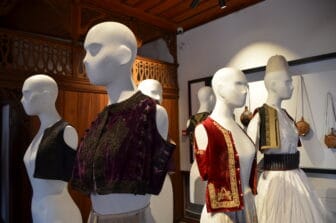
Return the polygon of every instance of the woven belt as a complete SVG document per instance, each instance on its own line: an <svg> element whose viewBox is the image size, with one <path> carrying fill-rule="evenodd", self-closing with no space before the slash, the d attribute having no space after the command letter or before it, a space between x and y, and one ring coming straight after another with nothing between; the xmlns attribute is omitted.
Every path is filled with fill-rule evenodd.
<svg viewBox="0 0 336 223"><path fill-rule="evenodd" d="M264 154L264 170L288 170L297 169L299 168L300 154L298 150L296 153L290 154Z"/></svg>

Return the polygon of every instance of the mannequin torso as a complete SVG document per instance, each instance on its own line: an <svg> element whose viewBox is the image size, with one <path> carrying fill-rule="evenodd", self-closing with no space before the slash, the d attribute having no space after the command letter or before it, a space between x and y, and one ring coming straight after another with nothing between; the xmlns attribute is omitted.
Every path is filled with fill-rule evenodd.
<svg viewBox="0 0 336 223"><path fill-rule="evenodd" d="M35 223L43 223L47 222L56 223L68 223L73 222L78 223L83 222L79 210L68 193L68 183L61 180L36 178L34 175L36 165L36 159L40 144L46 129L52 126L61 119L61 118L57 112L54 104L48 102L45 100L51 100L45 95L51 95L52 98L56 98L56 92L47 92L43 89L49 89L51 85L57 85L50 77L43 75L35 75L26 80L23 87L23 94L22 103L28 115L38 115L41 125L39 130L26 151L24 157L24 161L29 179L33 190L33 194L31 206L33 221ZM69 125L64 128L63 137L65 144L75 151L78 139L76 130L71 126Z"/></svg>
<svg viewBox="0 0 336 223"><path fill-rule="evenodd" d="M43 131L41 128L26 151L24 157L24 161L33 191L32 201L31 205L33 221L34 223L55 222L69 223L72 222L82 222L81 216L79 210L73 201L68 192L68 183L63 181L57 180L51 180L41 179L33 177L35 166L36 156L39 144L43 136ZM71 126L67 126L64 132L64 138L65 142L73 140L73 137L76 132ZM77 147L73 147L74 149Z"/></svg>

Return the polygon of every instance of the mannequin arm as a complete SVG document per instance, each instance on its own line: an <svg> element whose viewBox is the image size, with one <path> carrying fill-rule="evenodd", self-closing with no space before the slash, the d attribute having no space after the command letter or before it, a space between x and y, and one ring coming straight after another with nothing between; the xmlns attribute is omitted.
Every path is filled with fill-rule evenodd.
<svg viewBox="0 0 336 223"><path fill-rule="evenodd" d="M169 124L168 119L168 115L164 107L160 105L156 105L156 122L157 128L162 138L163 138L166 140L168 136L168 130Z"/></svg>
<svg viewBox="0 0 336 223"><path fill-rule="evenodd" d="M190 119L188 119L186 124L186 128L188 128L190 124Z"/></svg>
<svg viewBox="0 0 336 223"><path fill-rule="evenodd" d="M196 126L194 134L195 139L194 150L198 168L200 175L204 181L208 179L207 171L208 163L207 157L206 150L208 143L208 138L207 133L205 127L201 124L200 124Z"/></svg>
<svg viewBox="0 0 336 223"><path fill-rule="evenodd" d="M200 124L196 126L194 133L195 141L197 144L198 150L206 150L208 142L207 132L202 124Z"/></svg>
<svg viewBox="0 0 336 223"><path fill-rule="evenodd" d="M254 115L254 116L250 122L247 129L247 133L248 135L252 140L255 144L257 149L258 147L259 149L259 135L260 121L260 117L258 113Z"/></svg>
<svg viewBox="0 0 336 223"><path fill-rule="evenodd" d="M65 143L70 147L75 150L77 149L78 143L78 136L77 132L75 128L69 125L65 127L63 135Z"/></svg>

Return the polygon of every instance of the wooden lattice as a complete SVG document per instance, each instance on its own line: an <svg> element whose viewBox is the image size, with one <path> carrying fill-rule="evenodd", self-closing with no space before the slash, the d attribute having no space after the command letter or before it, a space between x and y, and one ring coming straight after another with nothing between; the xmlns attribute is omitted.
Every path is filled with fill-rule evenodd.
<svg viewBox="0 0 336 223"><path fill-rule="evenodd" d="M163 87L172 88L177 88L177 84L176 67L174 64L165 63L161 63L147 59L142 58L138 57L135 61L135 62L133 66L133 78L137 85L141 80L148 79L155 79L159 81Z"/></svg>
<svg viewBox="0 0 336 223"><path fill-rule="evenodd" d="M43 38L24 36L17 33L11 32L0 31L0 65L7 70L12 70L25 71L37 73L44 73L56 75L71 75L72 71L72 53L71 46L60 41L46 40Z"/></svg>
<svg viewBox="0 0 336 223"><path fill-rule="evenodd" d="M82 61L85 54L81 43L74 44L64 40L57 40L45 37L0 29L0 75L6 75L7 71L12 71L9 73L23 74L42 73L57 76L70 76L76 78L86 78L84 67ZM177 73L176 64L173 64L145 58L137 57L133 66L133 77L136 84L145 79L155 79L159 81L164 88L177 88Z"/></svg>

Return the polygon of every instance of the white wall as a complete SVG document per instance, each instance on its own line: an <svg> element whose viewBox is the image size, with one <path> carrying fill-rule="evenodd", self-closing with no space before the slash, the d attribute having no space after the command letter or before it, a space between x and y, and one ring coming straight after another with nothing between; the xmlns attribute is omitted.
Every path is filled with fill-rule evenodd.
<svg viewBox="0 0 336 223"><path fill-rule="evenodd" d="M187 86L188 80L190 80L212 75L218 69L225 66L235 66L242 69L257 67L265 64L268 58L275 54L282 54L289 60L298 59L332 52L336 52L336 0L268 0L258 4L191 30L179 35L177 40L178 50L178 61L179 65L178 69L179 97L179 114L180 132L185 128L185 124L188 118L188 98ZM188 171L190 167L188 160L188 143L185 137L181 137L181 168Z"/></svg>
<svg viewBox="0 0 336 223"><path fill-rule="evenodd" d="M172 55L170 53L168 47L166 43L163 39L158 39L156 40L151 42L143 45L138 49L138 55L167 62L172 63L174 63L174 59Z"/></svg>

